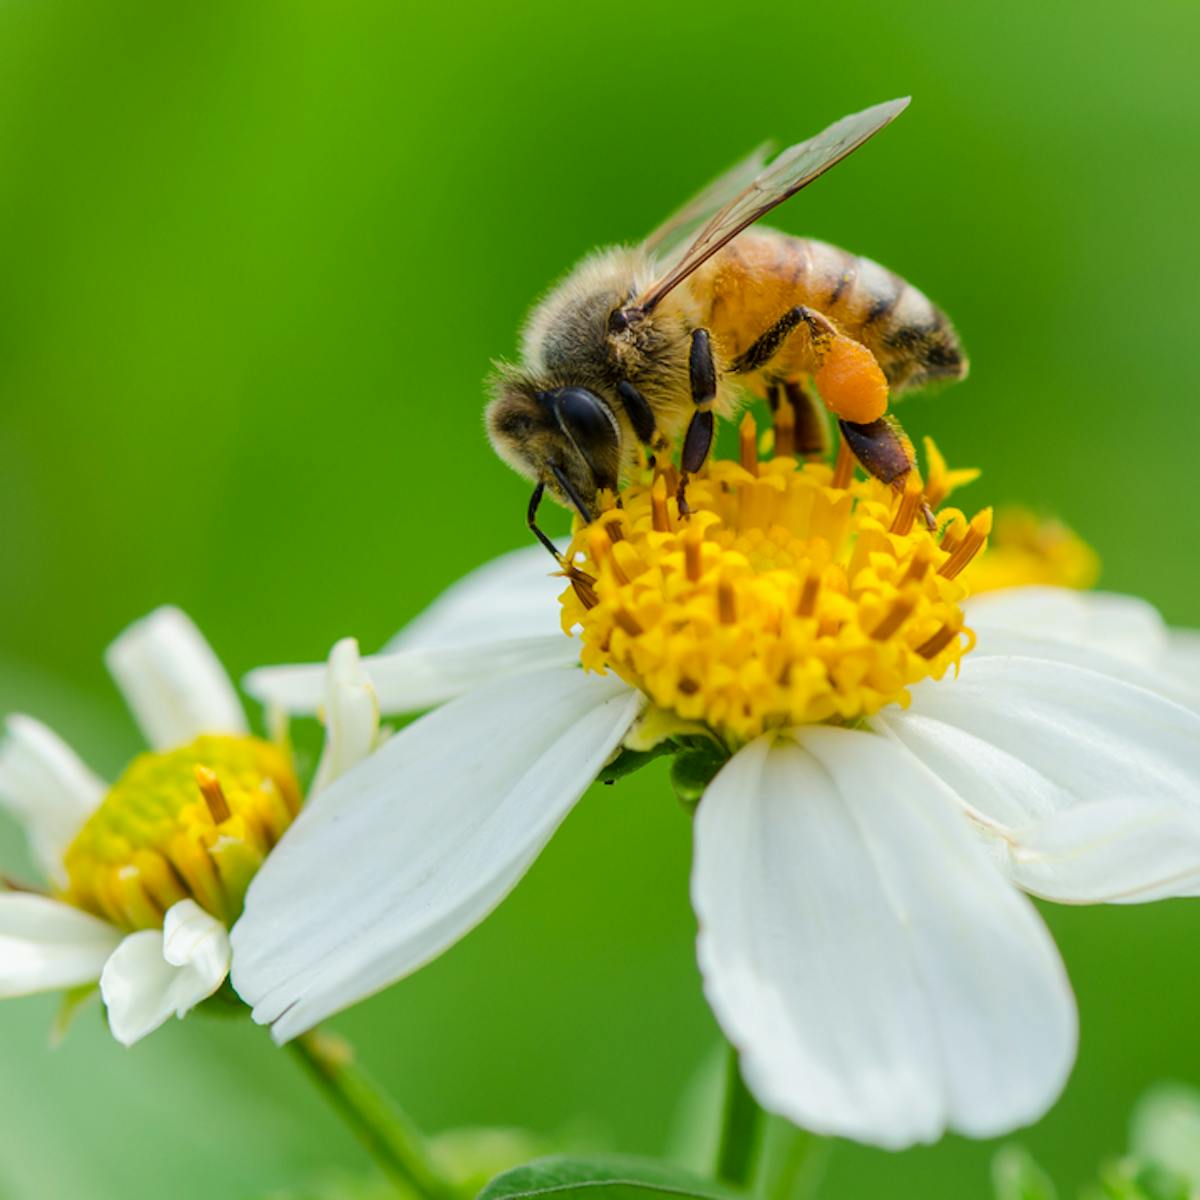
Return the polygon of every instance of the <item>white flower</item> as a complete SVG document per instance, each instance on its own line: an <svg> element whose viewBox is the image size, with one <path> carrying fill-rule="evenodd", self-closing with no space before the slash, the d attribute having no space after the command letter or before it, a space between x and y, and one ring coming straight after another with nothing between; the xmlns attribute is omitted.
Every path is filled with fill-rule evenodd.
<svg viewBox="0 0 1200 1200"><path fill-rule="evenodd" d="M1075 1057L1077 1017L1067 978L1047 929L1021 890L1067 903L1130 902L1197 893L1200 876L1200 678L1172 675L1168 635L1155 611L1134 598L1024 587L969 602L968 622L979 638L958 674L913 685L910 706L888 705L854 729L819 724L763 734L741 747L710 784L696 812L692 898L700 923L698 954L708 1001L740 1057L749 1086L766 1107L809 1129L895 1148L936 1139L946 1129L984 1138L1040 1117L1061 1091ZM236 988L281 1041L417 969L457 941L504 898L638 720L645 698L622 679L578 670L579 644L557 633L559 579L548 578L542 550L512 552L460 582L378 656L362 660L385 712L409 711L445 700L322 794L291 829L249 890L246 913L234 934ZM320 703L319 667L256 670L246 686L258 698L302 714Z"/></svg>
<svg viewBox="0 0 1200 1200"><path fill-rule="evenodd" d="M245 716L232 684L194 624L178 609L160 608L126 630L107 651L106 662L151 747L110 790L60 738L31 716L11 716L0 752L0 801L23 823L35 858L57 894L25 891L0 892L0 997L99 984L113 1035L128 1046L159 1026L173 1013L180 1017L218 990L229 972L231 953L225 916L236 914L249 873L289 821L294 781L283 754L248 735ZM333 649L323 690L330 717L322 776L329 782L372 749L378 718L350 639ZM141 826L128 798L136 787L139 805L160 805L171 834ZM215 802L233 809L211 815L192 771L207 764L214 768ZM181 798L175 794L181 771L189 789ZM258 783L243 795L247 769ZM232 771L224 790L218 777L228 765ZM120 838L112 836L112 820L121 820ZM222 913L214 916L197 899Z"/></svg>

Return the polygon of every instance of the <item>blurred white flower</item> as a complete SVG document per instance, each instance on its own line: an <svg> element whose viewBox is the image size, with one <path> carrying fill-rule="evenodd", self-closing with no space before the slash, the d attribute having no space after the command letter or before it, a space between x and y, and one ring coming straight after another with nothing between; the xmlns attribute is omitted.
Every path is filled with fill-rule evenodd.
<svg viewBox="0 0 1200 1200"><path fill-rule="evenodd" d="M1050 935L1023 891L1066 903L1131 902L1195 893L1200 886L1200 689L1169 671L1168 633L1151 607L1132 598L1034 586L985 595L963 606L977 642L956 673L914 683L908 705L890 703L850 727L816 724L771 730L742 744L708 786L696 813L692 898L699 920L698 955L708 999L761 1103L808 1129L894 1148L935 1139L946 1129L985 1138L1034 1120L1056 1100L1074 1061L1078 1021L1069 984ZM463 579L364 667L386 713L443 705L411 724L312 803L250 886L245 914L234 933L234 986L281 1041L416 970L460 939L506 896L601 769L628 740L637 743L647 697L628 681L578 670L579 642L564 637L543 550L512 552ZM245 684L260 701L311 714L321 701L320 667L294 666L255 670Z"/></svg>
<svg viewBox="0 0 1200 1200"><path fill-rule="evenodd" d="M20 821L52 890L0 891L0 997L99 984L113 1035L128 1046L159 1026L173 1013L181 1016L218 990L228 974L231 956L228 927L239 915L248 880L297 812L301 798L287 752L249 735L241 703L220 663L189 618L177 609L161 607L123 632L108 649L105 661L150 745L110 789L90 771L63 741L32 716L11 716L0 752L0 800ZM334 648L323 688L328 730L321 778L328 783L372 749L378 725L371 689L358 667L357 646L349 639Z"/></svg>

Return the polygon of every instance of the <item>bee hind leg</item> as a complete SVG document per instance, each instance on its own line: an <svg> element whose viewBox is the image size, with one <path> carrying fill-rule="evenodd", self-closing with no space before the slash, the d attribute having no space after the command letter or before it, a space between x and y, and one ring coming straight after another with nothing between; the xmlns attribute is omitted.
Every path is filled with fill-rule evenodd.
<svg viewBox="0 0 1200 1200"><path fill-rule="evenodd" d="M914 465L911 444L896 420L886 416L862 425L841 418L838 423L846 443L856 459L870 475L892 486L902 486L905 478Z"/></svg>
<svg viewBox="0 0 1200 1200"><path fill-rule="evenodd" d="M823 406L811 390L800 379L788 379L781 382L772 382L767 389L767 399L773 419L775 442L775 453L781 456L794 454L810 459L820 459L826 457L830 449L830 430ZM780 408L786 396L786 408Z"/></svg>
<svg viewBox="0 0 1200 1200"><path fill-rule="evenodd" d="M685 433L681 455L681 473L676 497L680 517L686 517L691 513L686 500L686 487L690 475L699 471L707 459L714 437L714 418L713 407L717 392L717 372L712 354L710 337L707 329L699 328L693 331L689 356L689 373L691 396L696 409Z"/></svg>

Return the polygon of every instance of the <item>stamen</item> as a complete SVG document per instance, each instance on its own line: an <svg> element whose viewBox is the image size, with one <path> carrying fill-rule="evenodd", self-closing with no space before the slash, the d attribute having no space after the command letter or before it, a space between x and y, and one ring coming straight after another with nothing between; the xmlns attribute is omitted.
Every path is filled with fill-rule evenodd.
<svg viewBox="0 0 1200 1200"><path fill-rule="evenodd" d="M891 637L909 617L915 608L918 596L915 590L897 597L893 602L889 610L871 633L873 639L881 641Z"/></svg>
<svg viewBox="0 0 1200 1200"><path fill-rule="evenodd" d="M934 658L946 648L959 634L962 630L962 625L955 623L948 623L916 649L917 654L928 660Z"/></svg>
<svg viewBox="0 0 1200 1200"><path fill-rule="evenodd" d="M737 598L732 584L727 578L723 578L718 581L717 595L719 620L726 625L733 625L737 620Z"/></svg>
<svg viewBox="0 0 1200 1200"><path fill-rule="evenodd" d="M692 583L696 583L700 580L702 572L702 542L699 534L692 535L690 531L698 527L689 524L689 535L684 539L685 568L687 579Z"/></svg>
<svg viewBox="0 0 1200 1200"><path fill-rule="evenodd" d="M228 820L232 814L217 775L209 767L199 764L195 764L193 771L197 784L215 823L219 825Z"/></svg>
<svg viewBox="0 0 1200 1200"><path fill-rule="evenodd" d="M598 602L595 586L596 578L573 566L569 566L565 572L575 594L586 609L594 608Z"/></svg>
<svg viewBox="0 0 1200 1200"><path fill-rule="evenodd" d="M949 579L955 578L969 563L983 546L992 528L992 510L988 508L974 516L962 541L939 570L940 575Z"/></svg>
<svg viewBox="0 0 1200 1200"><path fill-rule="evenodd" d="M661 475L654 482L651 492L653 528L658 532L663 533L670 532L670 523L667 505L667 491L665 481Z"/></svg>
<svg viewBox="0 0 1200 1200"><path fill-rule="evenodd" d="M774 414L773 426L775 434L775 442L774 453L776 457L790 457L795 455L795 411L788 397L782 394Z"/></svg>
<svg viewBox="0 0 1200 1200"><path fill-rule="evenodd" d="M902 585L909 583L919 583L925 576L932 562L932 550L928 543L922 542L917 545L908 567L900 581Z"/></svg>
<svg viewBox="0 0 1200 1200"><path fill-rule="evenodd" d="M645 631L635 617L625 609L620 609L615 615L616 624L631 637L638 637Z"/></svg>
<svg viewBox="0 0 1200 1200"><path fill-rule="evenodd" d="M757 428L752 415L748 410L739 425L739 457L741 465L748 473L757 477L759 472L758 465Z"/></svg>
<svg viewBox="0 0 1200 1200"><path fill-rule="evenodd" d="M854 457L844 436L840 441L831 483L831 487L843 489L849 486L853 478L855 462Z"/></svg>
<svg viewBox="0 0 1200 1200"><path fill-rule="evenodd" d="M914 469L908 472L898 507L890 528L893 533L908 534L912 527L922 496L922 483L919 473Z"/></svg>
<svg viewBox="0 0 1200 1200"><path fill-rule="evenodd" d="M811 617L815 611L817 598L821 584L820 575L812 574L805 579L797 607L797 614L802 617Z"/></svg>

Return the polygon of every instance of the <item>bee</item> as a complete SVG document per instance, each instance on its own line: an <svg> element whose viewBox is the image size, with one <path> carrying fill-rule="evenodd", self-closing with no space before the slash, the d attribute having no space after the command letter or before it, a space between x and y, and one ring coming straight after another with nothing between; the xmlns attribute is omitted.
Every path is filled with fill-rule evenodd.
<svg viewBox="0 0 1200 1200"><path fill-rule="evenodd" d="M485 417L489 438L498 455L535 484L526 517L530 529L557 559L556 547L537 525L537 510L546 493L590 522L601 490L616 489L632 469L680 446L679 510L686 515L686 482L704 463L712 445L716 417L729 418L748 395L791 408L795 453L814 456L827 450L828 426L821 403L836 416L845 443L868 473L899 488L913 465L910 443L888 410L889 396L931 381L964 378L968 362L949 320L921 291L874 261L819 241L753 226L760 218L838 163L899 115L910 101L903 97L843 118L821 133L782 152L768 164L761 149L717 179L638 245L599 250L585 258L535 306L523 331L520 364L497 364Z"/></svg>

